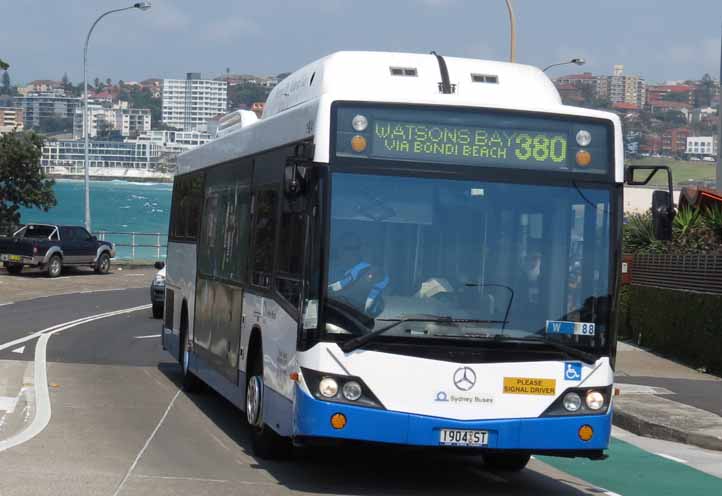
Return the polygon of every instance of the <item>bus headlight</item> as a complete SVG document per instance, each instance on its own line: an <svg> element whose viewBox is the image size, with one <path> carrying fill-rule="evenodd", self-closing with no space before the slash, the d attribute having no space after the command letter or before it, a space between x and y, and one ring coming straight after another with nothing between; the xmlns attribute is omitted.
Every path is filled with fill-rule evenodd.
<svg viewBox="0 0 722 496"><path fill-rule="evenodd" d="M582 404L582 400L578 393L573 392L565 394L563 401L563 405L566 410L570 412L576 412L581 408Z"/></svg>
<svg viewBox="0 0 722 496"><path fill-rule="evenodd" d="M364 116L359 114L355 116L352 120L352 126L355 131L360 132L365 131L368 126L368 119Z"/></svg>
<svg viewBox="0 0 722 496"><path fill-rule="evenodd" d="M332 398L336 396L338 392L338 384L336 380L332 378L328 377L324 377L319 384L319 391L321 395L327 398Z"/></svg>
<svg viewBox="0 0 722 496"><path fill-rule="evenodd" d="M343 375L309 369L302 367L299 382L306 385L310 394L316 399L328 402L347 404L357 406L384 409L383 405L361 378L357 376Z"/></svg>
<svg viewBox="0 0 722 496"><path fill-rule="evenodd" d="M359 383L353 381L349 381L344 384L342 390L343 395L347 400L354 401L358 400L362 394L362 389Z"/></svg>
<svg viewBox="0 0 722 496"><path fill-rule="evenodd" d="M594 411L599 410L603 407L605 403L605 399L603 395L599 392L594 390L588 392L586 396L586 405L589 409Z"/></svg>

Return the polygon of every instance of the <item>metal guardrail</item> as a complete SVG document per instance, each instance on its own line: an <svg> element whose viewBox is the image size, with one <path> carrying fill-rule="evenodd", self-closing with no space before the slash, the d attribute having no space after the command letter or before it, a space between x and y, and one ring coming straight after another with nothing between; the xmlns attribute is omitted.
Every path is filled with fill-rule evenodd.
<svg viewBox="0 0 722 496"><path fill-rule="evenodd" d="M159 233L125 232L107 231L99 231L95 233L99 240L114 242L116 248L121 247L130 248L130 255L132 259L136 259L136 250L139 248L155 248L156 254L156 258L161 259L161 249L167 248L167 235ZM166 241L165 245L161 243L162 239ZM154 240L156 242L151 244L150 240ZM144 241L150 239L149 241Z"/></svg>
<svg viewBox="0 0 722 496"><path fill-rule="evenodd" d="M631 283L634 285L693 291L717 294L722 294L722 255L703 254L687 255L660 255L636 255L633 260L631 270Z"/></svg>

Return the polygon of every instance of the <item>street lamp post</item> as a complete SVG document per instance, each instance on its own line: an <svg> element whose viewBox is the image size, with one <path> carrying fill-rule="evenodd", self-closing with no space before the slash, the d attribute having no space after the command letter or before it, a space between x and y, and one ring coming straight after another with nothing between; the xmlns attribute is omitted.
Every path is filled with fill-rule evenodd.
<svg viewBox="0 0 722 496"><path fill-rule="evenodd" d="M143 11L148 10L151 6L151 1L143 1L124 8L109 10L98 17L92 25L86 37L83 56L83 79L84 87L83 110L84 162L84 225L87 231L91 231L90 201L89 170L89 152L88 97L87 70L87 58L88 44L92 33L95 27L101 19L110 14L133 9L138 9Z"/></svg>
<svg viewBox="0 0 722 496"><path fill-rule="evenodd" d="M510 62L515 63L516 61L516 26L515 17L511 0L505 0L508 12L510 25Z"/></svg>
<svg viewBox="0 0 722 496"><path fill-rule="evenodd" d="M581 58L573 58L568 61L552 64L548 66L543 69L543 72L545 72L550 68L564 65L573 64L580 66L585 64L586 63L585 59Z"/></svg>

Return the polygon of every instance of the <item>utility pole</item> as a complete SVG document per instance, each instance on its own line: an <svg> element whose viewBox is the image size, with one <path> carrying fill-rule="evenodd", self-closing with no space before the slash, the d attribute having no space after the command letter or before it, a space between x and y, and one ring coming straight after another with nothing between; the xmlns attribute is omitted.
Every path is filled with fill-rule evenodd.
<svg viewBox="0 0 722 496"><path fill-rule="evenodd" d="M720 82L721 90L718 108L719 126L719 133L717 147L717 155L716 178L716 186L718 191L722 191L722 35L721 33L720 58Z"/></svg>

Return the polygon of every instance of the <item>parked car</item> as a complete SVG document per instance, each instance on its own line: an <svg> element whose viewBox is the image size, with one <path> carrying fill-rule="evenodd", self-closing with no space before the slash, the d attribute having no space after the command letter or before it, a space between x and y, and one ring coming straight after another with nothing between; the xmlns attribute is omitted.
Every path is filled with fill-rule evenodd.
<svg viewBox="0 0 722 496"><path fill-rule="evenodd" d="M103 274L109 272L111 260L115 255L115 247L113 243L99 240L82 227L76 226L64 226L44 224L28 224L17 231L9 238L0 238L0 260L10 274L18 274L26 267L36 267L46 271L50 278L59 277L64 266L90 266L98 273Z"/></svg>
<svg viewBox="0 0 722 496"><path fill-rule="evenodd" d="M164 308L165 290L166 269L164 262L156 262L155 267L159 269L151 283L150 290L150 297L152 305L152 309L153 317L158 319L163 317Z"/></svg>

